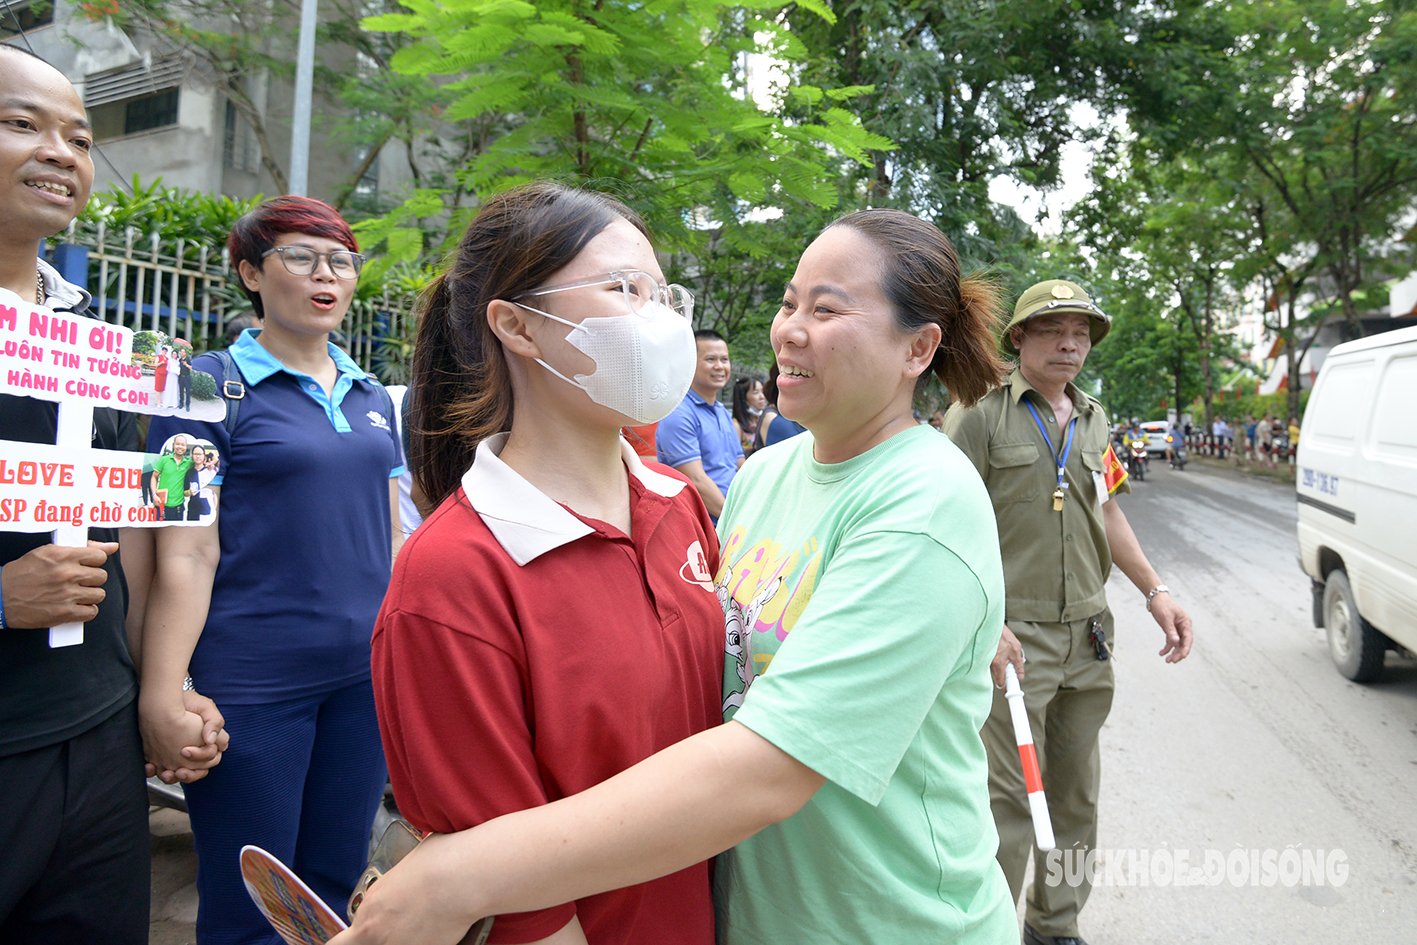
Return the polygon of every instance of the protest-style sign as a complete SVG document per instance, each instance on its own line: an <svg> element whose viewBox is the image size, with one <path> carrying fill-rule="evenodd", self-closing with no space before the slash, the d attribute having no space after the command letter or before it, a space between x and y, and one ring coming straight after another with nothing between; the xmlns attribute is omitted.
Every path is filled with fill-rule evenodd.
<svg viewBox="0 0 1417 945"><path fill-rule="evenodd" d="M151 479L144 489L145 464L153 466L144 454L92 449L93 411L96 406L218 423L225 418L226 406L211 375L185 368L175 343L135 355L133 329L33 304L6 289L0 289L0 393L38 398L58 403L57 442L54 446L5 441L0 466L0 529L15 531L53 531L55 544L84 547L90 525L116 527L211 523L212 515L170 521L151 499ZM82 624L72 623L50 629L51 647L82 643Z"/></svg>
<svg viewBox="0 0 1417 945"><path fill-rule="evenodd" d="M161 509L142 500L144 454L88 448L80 449L43 444L5 442L5 456L0 459L0 531L47 532L66 524L73 528L154 526L164 524Z"/></svg>
<svg viewBox="0 0 1417 945"><path fill-rule="evenodd" d="M167 382L176 391L178 380L164 378L164 388L157 387L158 371L154 370L153 357L133 354L134 330L92 318L33 305L8 290L0 289L0 392L43 399L70 405L100 406L142 413L185 417L214 423L225 417L225 402L216 394L214 379L202 398L194 391L189 407L179 407L170 395L164 397Z"/></svg>

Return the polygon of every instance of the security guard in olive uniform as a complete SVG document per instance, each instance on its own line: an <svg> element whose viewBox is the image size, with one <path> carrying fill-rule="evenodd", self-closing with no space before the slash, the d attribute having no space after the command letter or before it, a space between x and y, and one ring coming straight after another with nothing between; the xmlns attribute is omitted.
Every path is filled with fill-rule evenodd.
<svg viewBox="0 0 1417 945"><path fill-rule="evenodd" d="M1150 565L1114 496L1129 491L1124 470L1109 447L1108 420L1102 405L1072 384L1092 347L1108 333L1110 320L1076 283L1052 279L1033 286L1021 295L1001 344L1019 363L1006 382L972 407L953 406L945 417L944 430L975 464L991 496L997 519L1006 582L1005 625L993 670L996 686L1002 691L1005 663L1013 662L1021 680L1059 850L1094 848L1099 767L1098 734L1111 706L1113 621L1103 589L1114 561L1144 596L1146 607L1167 637L1161 653L1169 663L1184 659L1192 646L1191 622ZM1000 840L998 858L1017 901L1034 841L1026 790L1006 700L999 691L982 734L989 756L991 800ZM1023 934L1025 945L1085 945L1078 936L1078 915L1091 889L1086 883L1072 887L1077 869L1049 879L1043 856L1037 855Z"/></svg>

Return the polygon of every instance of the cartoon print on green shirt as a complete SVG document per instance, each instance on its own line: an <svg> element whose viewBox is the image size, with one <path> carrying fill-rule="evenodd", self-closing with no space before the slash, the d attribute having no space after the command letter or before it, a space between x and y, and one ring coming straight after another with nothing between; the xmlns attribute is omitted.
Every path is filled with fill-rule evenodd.
<svg viewBox="0 0 1417 945"><path fill-rule="evenodd" d="M715 589L725 614L726 642L724 716L727 721L742 704L751 680L765 671L774 654L810 601L821 565L821 547L815 538L810 538L798 549L787 554L779 543L766 538L744 550L746 527L735 527L725 543Z"/></svg>
<svg viewBox="0 0 1417 945"><path fill-rule="evenodd" d="M725 586L717 586L716 591L725 614L726 630L726 648L725 671L732 669L736 674L736 683L731 676L726 679L727 694L721 707L727 721L742 704L751 680L749 665L753 658L752 627L765 606L773 599L783 582L781 575L776 575L753 600L746 610L730 597Z"/></svg>

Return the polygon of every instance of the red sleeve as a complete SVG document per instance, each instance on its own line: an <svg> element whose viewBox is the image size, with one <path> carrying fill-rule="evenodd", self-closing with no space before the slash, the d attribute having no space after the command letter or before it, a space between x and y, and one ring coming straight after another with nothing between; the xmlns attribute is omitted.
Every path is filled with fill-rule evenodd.
<svg viewBox="0 0 1417 945"><path fill-rule="evenodd" d="M471 571L456 553L442 556L432 533L400 555L390 592L376 626L372 644L372 672L381 733L399 811L419 829L445 833L465 829L502 814L547 803L528 727L528 700L525 658L507 594L496 592L496 575L483 568ZM496 917L491 941L497 943L533 942L559 930L576 914L574 903L549 909Z"/></svg>

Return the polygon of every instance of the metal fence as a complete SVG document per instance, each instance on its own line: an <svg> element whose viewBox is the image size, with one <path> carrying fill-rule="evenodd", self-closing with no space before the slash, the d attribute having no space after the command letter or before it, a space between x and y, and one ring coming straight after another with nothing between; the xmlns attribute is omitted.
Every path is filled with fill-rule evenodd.
<svg viewBox="0 0 1417 945"><path fill-rule="evenodd" d="M159 234L143 234L133 227L111 232L102 222L81 231L74 223L46 254L67 280L86 286L92 294L95 317L139 331L160 331L172 338L186 338L197 352L224 347L228 322L251 309L237 281L224 248L215 252L208 244L179 239L165 242ZM406 382L415 296L386 288L375 297L356 298L335 340L365 369L392 383Z"/></svg>

